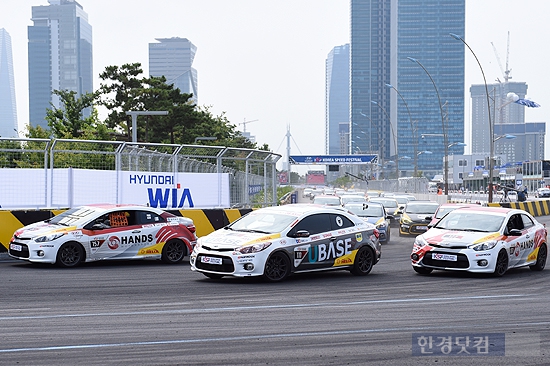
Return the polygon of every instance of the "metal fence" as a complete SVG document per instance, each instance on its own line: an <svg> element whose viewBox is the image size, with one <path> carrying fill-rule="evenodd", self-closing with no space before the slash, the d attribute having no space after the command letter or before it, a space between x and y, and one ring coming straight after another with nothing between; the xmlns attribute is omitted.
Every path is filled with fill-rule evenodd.
<svg viewBox="0 0 550 366"><path fill-rule="evenodd" d="M64 195L62 181L66 181L67 168L122 172L127 171L156 173L160 172L183 173L224 173L229 175L230 197L229 204L233 207L268 206L277 204L277 184L276 163L282 156L268 151L214 146L163 144L84 140L50 139L0 138L0 181L4 194L20 194L25 191L26 204L21 207L56 207L57 198ZM31 183L25 180L25 174L30 169L41 169L43 179L33 179ZM105 184L98 184L98 189L105 189ZM118 182L108 183L116 187ZM33 204L28 204L29 197Z"/></svg>

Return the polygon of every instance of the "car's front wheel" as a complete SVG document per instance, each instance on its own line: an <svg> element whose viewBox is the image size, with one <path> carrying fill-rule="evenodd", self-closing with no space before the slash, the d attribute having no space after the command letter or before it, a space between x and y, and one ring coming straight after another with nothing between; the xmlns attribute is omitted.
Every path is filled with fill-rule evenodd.
<svg viewBox="0 0 550 366"><path fill-rule="evenodd" d="M362 276L367 275L371 271L374 264L374 254L372 248L366 246L361 247L356 255L355 260L353 267L350 271L353 275Z"/></svg>
<svg viewBox="0 0 550 366"><path fill-rule="evenodd" d="M84 257L84 251L80 243L76 242L67 242L60 247L57 253L56 260L56 264L61 267L74 267L79 265L83 261Z"/></svg>
<svg viewBox="0 0 550 366"><path fill-rule="evenodd" d="M161 258L164 263L174 264L182 261L187 252L185 243L182 240L174 239L167 242L164 246L162 250L162 254Z"/></svg>
<svg viewBox="0 0 550 366"><path fill-rule="evenodd" d="M270 282L277 282L282 280L286 278L290 273L290 260L284 253L280 252L275 252L268 258L265 264L265 270L264 268L263 278Z"/></svg>
<svg viewBox="0 0 550 366"><path fill-rule="evenodd" d="M419 274L423 275L427 275L431 273L433 270L432 268L420 267L413 266L414 271Z"/></svg>
<svg viewBox="0 0 550 366"><path fill-rule="evenodd" d="M508 268L508 256L505 250L501 250L498 254L496 262L495 269L493 273L495 276L500 277L504 275Z"/></svg>
<svg viewBox="0 0 550 366"><path fill-rule="evenodd" d="M545 266L547 259L547 248L546 244L542 243L538 251L537 258L537 260L535 264L529 267L531 270L536 271L542 271L545 267Z"/></svg>

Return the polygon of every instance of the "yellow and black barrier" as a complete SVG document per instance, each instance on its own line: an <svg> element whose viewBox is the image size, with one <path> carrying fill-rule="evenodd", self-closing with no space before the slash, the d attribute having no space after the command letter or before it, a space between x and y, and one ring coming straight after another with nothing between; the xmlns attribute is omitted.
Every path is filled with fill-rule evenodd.
<svg viewBox="0 0 550 366"><path fill-rule="evenodd" d="M534 216L541 216L550 215L550 200L539 200L537 201L513 202L489 203L488 206L493 207L501 207L519 209L523 210L528 212Z"/></svg>
<svg viewBox="0 0 550 366"><path fill-rule="evenodd" d="M204 236L216 230L225 226L251 211L251 209L184 209L180 210L166 210L176 216L184 216L192 219L196 227L196 233L198 237ZM0 210L0 252L6 252L13 233L20 228L29 224L45 220L59 214L65 210L61 209L59 210L16 210L12 211L6 210Z"/></svg>

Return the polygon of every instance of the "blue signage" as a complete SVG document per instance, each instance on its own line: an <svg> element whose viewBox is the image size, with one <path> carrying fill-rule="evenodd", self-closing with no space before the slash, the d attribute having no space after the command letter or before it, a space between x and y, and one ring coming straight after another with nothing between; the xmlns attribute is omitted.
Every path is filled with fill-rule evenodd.
<svg viewBox="0 0 550 366"><path fill-rule="evenodd" d="M310 155L295 155L289 157L290 163L293 164L306 164L335 165L340 164L344 165L353 164L365 164L372 163L377 161L377 155L316 155L318 156Z"/></svg>

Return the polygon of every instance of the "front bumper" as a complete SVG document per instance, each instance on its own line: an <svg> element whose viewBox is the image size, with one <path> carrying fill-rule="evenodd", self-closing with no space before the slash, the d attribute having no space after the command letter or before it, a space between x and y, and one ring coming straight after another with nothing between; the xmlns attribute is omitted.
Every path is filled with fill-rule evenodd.
<svg viewBox="0 0 550 366"><path fill-rule="evenodd" d="M415 222L409 223L403 223L401 222L399 226L399 230L401 235L413 235L415 236L423 234L428 230L428 223L413 223Z"/></svg>
<svg viewBox="0 0 550 366"><path fill-rule="evenodd" d="M24 243L15 241L10 243L8 250L9 256L16 259L24 260L35 263L50 263L52 264L56 262L57 250L58 249L56 245L49 243L42 244L31 242L33 243Z"/></svg>
<svg viewBox="0 0 550 366"><path fill-rule="evenodd" d="M251 254L243 254L235 252L222 252L205 250L201 249L200 251L193 251L190 257L191 270L206 273L240 277L247 277L263 275L266 260L269 254L264 251Z"/></svg>
<svg viewBox="0 0 550 366"><path fill-rule="evenodd" d="M476 273L493 273L495 269L498 251L483 251L477 252L471 249L451 250L436 248L427 251L423 251L421 247L420 250L413 250L411 255L412 265L418 267L423 267L437 270L460 271L464 271Z"/></svg>

